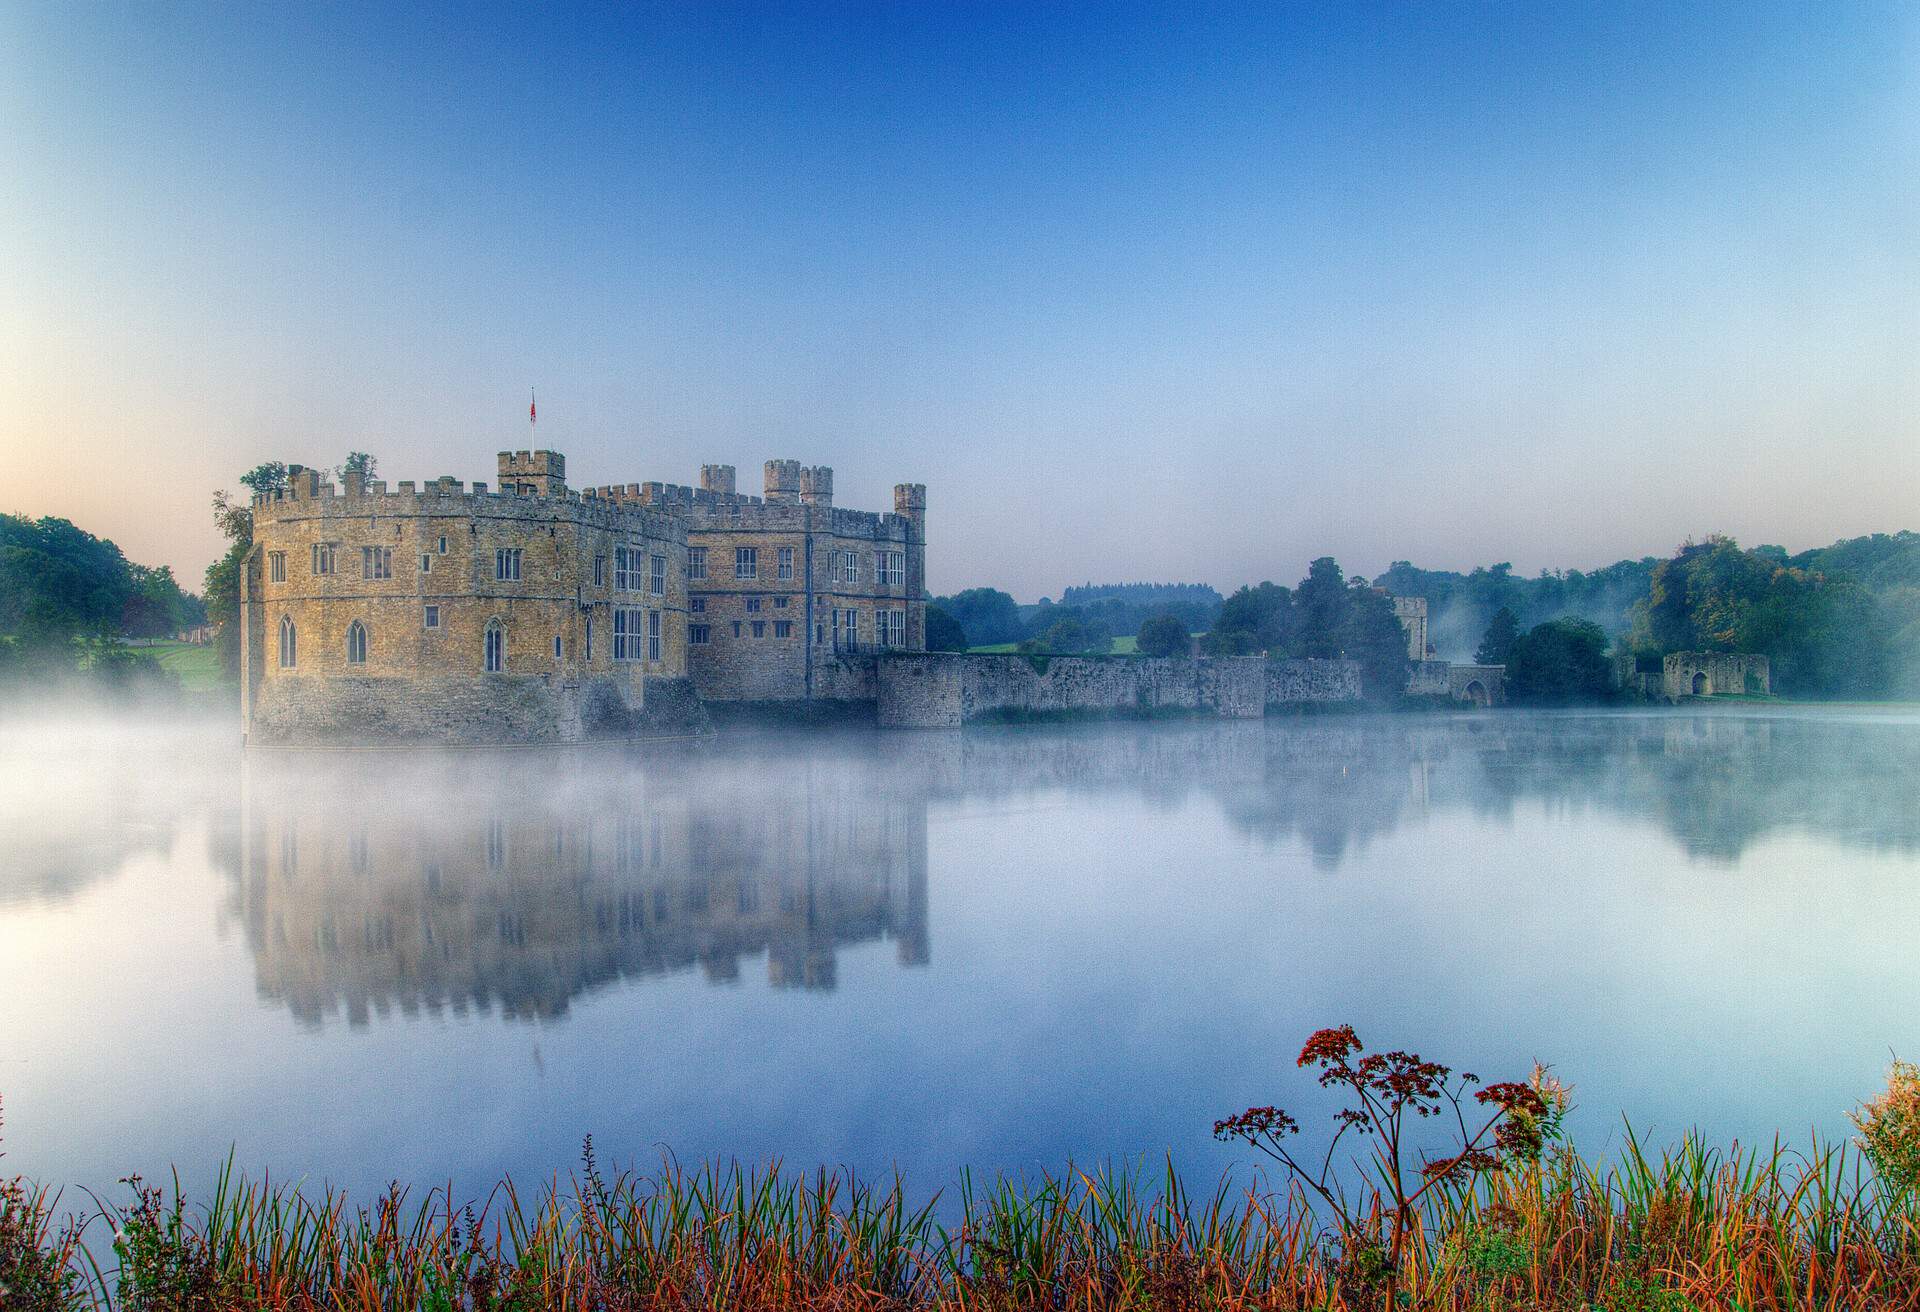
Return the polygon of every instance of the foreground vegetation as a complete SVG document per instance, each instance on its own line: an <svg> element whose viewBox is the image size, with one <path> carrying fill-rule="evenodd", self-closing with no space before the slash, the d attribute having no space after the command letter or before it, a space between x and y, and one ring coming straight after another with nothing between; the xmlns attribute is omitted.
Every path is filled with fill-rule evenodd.
<svg viewBox="0 0 1920 1312"><path fill-rule="evenodd" d="M412 1202L396 1187L368 1208L223 1174L202 1203L131 1177L123 1195L68 1218L59 1199L17 1180L0 1186L0 1307L35 1312L81 1309L337 1309L948 1308L1577 1309L1583 1312L1682 1312L1687 1309L1912 1309L1920 1305L1920 1070L1897 1063L1885 1094L1859 1110L1860 1146L1716 1152L1694 1141L1655 1155L1630 1138L1618 1164L1594 1164L1558 1138L1567 1091L1538 1068L1528 1081L1486 1085L1408 1053L1366 1054L1348 1027L1316 1033L1300 1056L1324 1086L1351 1096L1335 1124L1369 1144L1367 1160L1344 1178L1325 1160L1296 1161L1288 1144L1298 1125L1279 1108L1254 1108L1219 1123L1215 1133L1264 1150L1285 1168L1285 1183L1191 1193L1170 1166L1152 1177L1109 1171L980 1186L963 1179L952 1206L909 1204L899 1180L877 1188L846 1174L799 1175L729 1166L602 1176L589 1138L578 1171L529 1195L504 1182L484 1202L461 1206L440 1190ZM1410 1151L1430 1118L1459 1128L1438 1155Z"/></svg>

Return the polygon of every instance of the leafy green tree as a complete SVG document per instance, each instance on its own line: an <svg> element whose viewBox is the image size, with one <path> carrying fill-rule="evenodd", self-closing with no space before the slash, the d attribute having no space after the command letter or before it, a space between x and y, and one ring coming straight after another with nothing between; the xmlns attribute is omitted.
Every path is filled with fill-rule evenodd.
<svg viewBox="0 0 1920 1312"><path fill-rule="evenodd" d="M269 461L256 466L240 477L239 482L253 492L261 495L287 490L289 475L288 467L281 461Z"/></svg>
<svg viewBox="0 0 1920 1312"><path fill-rule="evenodd" d="M934 598L934 602L961 626L971 643L978 645L994 645L1007 642L1017 642L1027 635L1020 618L1019 606L1009 594L992 588L975 588L965 590L950 597Z"/></svg>
<svg viewBox="0 0 1920 1312"><path fill-rule="evenodd" d="M1702 543L1688 543L1654 569L1648 598L1636 613L1633 634L1634 649L1662 654L1687 650L1758 652L1769 656L1775 690L1796 695L1867 697L1883 695L1901 685L1900 612L1853 578L1783 562L1779 552L1744 551L1730 538L1715 536ZM1897 536L1876 547L1869 538L1836 545L1832 559L1858 558L1895 576L1905 565L1907 545ZM1818 552L1789 560L1821 559Z"/></svg>
<svg viewBox="0 0 1920 1312"><path fill-rule="evenodd" d="M1176 615L1164 614L1150 618L1141 624L1137 637L1138 651L1147 656L1162 657L1187 655L1191 646L1191 636L1185 623Z"/></svg>
<svg viewBox="0 0 1920 1312"><path fill-rule="evenodd" d="M171 635L191 622L199 608L195 599L181 589L166 566L153 568L129 565L132 587L124 608L121 630L128 637L154 638Z"/></svg>
<svg viewBox="0 0 1920 1312"><path fill-rule="evenodd" d="M128 600L134 589L133 569L116 544L83 531L67 520L48 517L36 521L8 514L0 517L0 633L30 649L63 654L76 638L111 640L120 634Z"/></svg>
<svg viewBox="0 0 1920 1312"><path fill-rule="evenodd" d="M926 645L928 650L953 652L966 651L968 644L967 636L961 625L944 609L936 605L928 605L926 612Z"/></svg>
<svg viewBox="0 0 1920 1312"><path fill-rule="evenodd" d="M377 458L365 452L351 451L338 469L339 477L343 480L348 474L356 474L366 480L371 480L376 476Z"/></svg>
<svg viewBox="0 0 1920 1312"><path fill-rule="evenodd" d="M216 627L216 644L223 671L231 678L238 678L242 637L239 624L240 580L244 562L253 545L253 519L250 504L234 499L225 489L215 490L212 503L217 527L230 543L228 551L207 570L204 585L204 601L208 620ZM280 461L260 464L241 476L239 481L258 495L284 490L288 482L288 468Z"/></svg>
<svg viewBox="0 0 1920 1312"><path fill-rule="evenodd" d="M1347 607L1333 634L1334 653L1357 661L1361 667L1362 689L1369 698L1379 701L1397 698L1405 691L1409 666L1406 633L1394 612L1390 597L1357 578L1346 590Z"/></svg>
<svg viewBox="0 0 1920 1312"><path fill-rule="evenodd" d="M1343 630L1352 601L1341 568L1332 557L1320 557L1310 563L1308 574L1293 592L1294 628L1297 638L1296 656L1331 658L1340 656L1343 645Z"/></svg>
<svg viewBox="0 0 1920 1312"><path fill-rule="evenodd" d="M1242 587L1226 599L1210 630L1202 641L1203 650L1209 655L1286 654L1294 625L1293 594L1286 588L1270 582L1263 582L1253 587Z"/></svg>
<svg viewBox="0 0 1920 1312"><path fill-rule="evenodd" d="M1591 621L1574 617L1564 617L1536 626L1513 641L1506 673L1507 694L1512 701L1539 704L1559 704L1606 699L1612 691L1605 630Z"/></svg>
<svg viewBox="0 0 1920 1312"><path fill-rule="evenodd" d="M1518 622L1513 612L1504 606L1496 611L1475 653L1475 662L1485 665L1505 665L1510 661L1513 644L1519 636Z"/></svg>
<svg viewBox="0 0 1920 1312"><path fill-rule="evenodd" d="M1085 653L1093 640L1085 624L1079 618L1067 617L1054 622L1044 633L1038 636L1039 649L1048 652L1067 654Z"/></svg>

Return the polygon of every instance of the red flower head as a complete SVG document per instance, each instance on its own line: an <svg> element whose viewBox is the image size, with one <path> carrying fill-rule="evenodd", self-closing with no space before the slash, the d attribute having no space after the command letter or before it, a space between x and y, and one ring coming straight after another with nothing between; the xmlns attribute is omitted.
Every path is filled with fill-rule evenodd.
<svg viewBox="0 0 1920 1312"><path fill-rule="evenodd" d="M1300 1053L1297 1066L1304 1067L1310 1064L1333 1065L1344 1061L1354 1052L1363 1050L1363 1046L1351 1025L1344 1025L1337 1028L1322 1029L1310 1036Z"/></svg>

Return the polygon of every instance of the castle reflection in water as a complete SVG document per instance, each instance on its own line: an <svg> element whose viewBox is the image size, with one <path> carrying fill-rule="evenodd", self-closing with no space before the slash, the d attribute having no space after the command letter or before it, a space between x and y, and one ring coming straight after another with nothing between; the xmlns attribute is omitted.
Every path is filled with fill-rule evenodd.
<svg viewBox="0 0 1920 1312"><path fill-rule="evenodd" d="M773 737L692 747L667 758L598 749L517 754L256 757L246 765L236 896L262 992L310 1023L341 1012L356 1025L373 1013L489 1009L511 1017L556 1017L581 993L611 981L696 969L716 983L739 979L745 961L762 957L773 986L833 989L840 948L888 939L904 968L929 961L928 810L936 804L1047 793L1132 794L1173 809L1194 795L1210 799L1234 828L1257 841L1302 843L1316 867L1335 870L1351 851L1432 813L1461 810L1498 823L1522 803L1595 809L1655 820L1698 861L1729 862L1765 833L1794 826L1857 846L1920 847L1907 789L1920 770L1911 733L1803 720L1665 715L1321 720L1275 725L1143 726L891 736Z"/></svg>
<svg viewBox="0 0 1920 1312"><path fill-rule="evenodd" d="M588 747L531 752L235 754L181 730L137 740L119 755L68 731L0 749L15 785L0 790L0 912L72 900L178 844L203 842L228 895L222 918L245 933L259 992L303 1021L480 1010L526 1020L559 1016L583 993L617 981L697 972L721 984L761 971L776 988L834 989L846 948L888 942L900 968L928 963L938 900L968 897L965 881L929 871L929 816L1007 808L989 827L1017 851L1055 837L1021 807L1036 797L1123 801L1173 825L1224 822L1263 849L1292 845L1313 868L1333 872L1378 838L1450 814L1500 826L1523 808L1602 815L1663 830L1705 879L1770 835L1790 830L1856 849L1920 852L1920 813L1911 805L1920 747L1911 716L1668 714L1358 716L1264 722L1085 726L895 735L861 733L742 737L643 752ZM1036 865L1032 878L1086 881L1089 870Z"/></svg>
<svg viewBox="0 0 1920 1312"><path fill-rule="evenodd" d="M727 763L690 754L677 769L656 760L643 770L617 753L588 749L577 753L411 757L384 753L342 782L341 757L249 761L244 794L238 900L261 991L309 1022L340 1012L357 1025L372 1012L493 1009L508 1017L552 1017L565 1012L571 998L602 983L697 968L715 983L738 978L743 958L763 956L773 986L830 989L836 984L836 951L845 944L891 939L903 967L928 960L926 807L924 797L850 770L791 756ZM396 796L396 766L422 804Z"/></svg>

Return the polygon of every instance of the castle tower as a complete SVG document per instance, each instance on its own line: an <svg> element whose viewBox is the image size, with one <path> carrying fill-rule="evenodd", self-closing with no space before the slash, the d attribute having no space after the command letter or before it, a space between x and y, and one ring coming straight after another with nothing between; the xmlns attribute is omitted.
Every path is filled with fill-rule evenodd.
<svg viewBox="0 0 1920 1312"><path fill-rule="evenodd" d="M801 465L796 459L767 460L764 467L764 497L768 504L788 504L797 502L800 498Z"/></svg>
<svg viewBox="0 0 1920 1312"><path fill-rule="evenodd" d="M799 497L804 504L831 507L833 500L833 471L829 466L802 467L799 472Z"/></svg>
<svg viewBox="0 0 1920 1312"><path fill-rule="evenodd" d="M705 491L721 495L733 496L736 491L736 471L734 466L727 464L703 464L700 473L700 488Z"/></svg>
<svg viewBox="0 0 1920 1312"><path fill-rule="evenodd" d="M499 485L501 492L543 497L561 497L565 495L565 459L562 454L548 450L514 452L504 451L498 453L498 469Z"/></svg>
<svg viewBox="0 0 1920 1312"><path fill-rule="evenodd" d="M909 519L914 527L914 540L924 542L924 523L926 504L926 488L924 484L895 484L894 493L895 513Z"/></svg>

